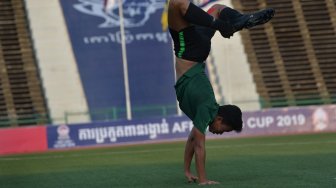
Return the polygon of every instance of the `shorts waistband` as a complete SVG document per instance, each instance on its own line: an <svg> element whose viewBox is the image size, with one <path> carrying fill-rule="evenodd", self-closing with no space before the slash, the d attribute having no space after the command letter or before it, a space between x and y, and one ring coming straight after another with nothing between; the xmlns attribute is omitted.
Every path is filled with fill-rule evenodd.
<svg viewBox="0 0 336 188"><path fill-rule="evenodd" d="M205 68L205 63L198 63L192 67L179 78L176 83L175 86L176 87L185 80L185 79L190 78L194 76L199 73L204 72Z"/></svg>

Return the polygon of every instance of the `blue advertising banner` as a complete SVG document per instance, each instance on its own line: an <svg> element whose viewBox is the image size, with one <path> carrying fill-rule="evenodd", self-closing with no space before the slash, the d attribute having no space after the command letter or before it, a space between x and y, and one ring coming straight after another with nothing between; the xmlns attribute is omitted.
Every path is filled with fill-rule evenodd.
<svg viewBox="0 0 336 188"><path fill-rule="evenodd" d="M108 8L104 7L104 0L60 0L70 37L84 89L86 97L90 110L95 110L113 107L117 107L125 109L125 95L124 74L122 57L119 9L117 4ZM161 18L165 0L122 0L123 6L128 69L130 94L130 99L132 107L137 107L157 105L176 105L176 100L173 86L175 82L174 77L174 71L172 47L171 40L167 32L162 31ZM136 117L136 113L132 116Z"/></svg>
<svg viewBox="0 0 336 188"><path fill-rule="evenodd" d="M167 140L186 139L193 126L193 122L184 116L172 116L164 118L153 118L137 120L112 122L101 122L71 125L47 126L48 149L68 148L84 146L99 146L119 144ZM304 133L327 132L336 131L336 105L330 105L328 106L316 106L308 107L286 108L273 109L251 112L247 112L243 113L243 120L244 124L243 131L239 134L234 132L226 133L222 135L214 135L208 132L206 137L215 138L221 138L260 135L270 135L293 134Z"/></svg>
<svg viewBox="0 0 336 188"><path fill-rule="evenodd" d="M113 144L130 143L153 140L156 141L161 140L186 138L193 126L192 122L187 117L181 116L183 117L156 118L133 121L105 122L100 122L88 124L50 126L47 130L48 140L48 148L66 148L71 147Z"/></svg>

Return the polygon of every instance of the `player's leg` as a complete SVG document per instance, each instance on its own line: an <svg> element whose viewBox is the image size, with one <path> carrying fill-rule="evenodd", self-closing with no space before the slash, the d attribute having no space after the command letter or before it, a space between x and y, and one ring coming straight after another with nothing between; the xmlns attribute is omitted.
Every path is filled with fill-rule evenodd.
<svg viewBox="0 0 336 188"><path fill-rule="evenodd" d="M177 21L183 19L184 25L191 24L207 27L219 31L223 37L230 38L228 37L232 36L235 31L232 25L229 20L225 20L217 19L210 15L206 12L197 6L192 3L188 0L170 0L168 12L168 22L170 27L176 30L180 27L173 27L175 26ZM177 20L176 17L180 17Z"/></svg>
<svg viewBox="0 0 336 188"><path fill-rule="evenodd" d="M257 25L263 24L267 22L273 17L275 12L274 9L270 9L270 8L262 10L259 11L254 13L248 14L243 14L236 10L221 4L216 4L212 6L211 6L207 12L209 14L215 18L217 18L225 21L229 21L234 26L235 30L235 32L239 31L243 29L248 29ZM211 28L199 26L195 28L203 35L210 39L213 37L216 30Z"/></svg>
<svg viewBox="0 0 336 188"><path fill-rule="evenodd" d="M211 15L216 18L218 18L220 13L226 6L224 5L219 4L215 4L211 6L207 11L207 13Z"/></svg>
<svg viewBox="0 0 336 188"><path fill-rule="evenodd" d="M197 26L196 24L196 30L204 36L205 36L210 40L214 35L216 31L217 30L207 27ZM210 7L207 11L207 13L215 18L218 18L219 16L219 14L223 8L227 7L226 6L218 4L214 4L214 5Z"/></svg>

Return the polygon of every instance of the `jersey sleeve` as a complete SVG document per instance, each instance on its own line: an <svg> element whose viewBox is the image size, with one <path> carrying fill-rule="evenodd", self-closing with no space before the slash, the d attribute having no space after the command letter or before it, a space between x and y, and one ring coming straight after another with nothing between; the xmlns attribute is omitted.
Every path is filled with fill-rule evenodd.
<svg viewBox="0 0 336 188"><path fill-rule="evenodd" d="M206 133L207 128L212 121L213 121L213 116L212 118L210 112L209 114L209 109L204 106L198 108L193 121L194 126L201 132L204 134Z"/></svg>

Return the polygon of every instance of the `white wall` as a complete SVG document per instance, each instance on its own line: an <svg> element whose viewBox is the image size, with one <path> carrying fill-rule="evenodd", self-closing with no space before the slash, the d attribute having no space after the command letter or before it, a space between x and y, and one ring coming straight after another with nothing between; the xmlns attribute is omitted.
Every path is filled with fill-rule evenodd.
<svg viewBox="0 0 336 188"><path fill-rule="evenodd" d="M86 112L88 109L78 71L68 34L59 0L25 0L25 2L28 14L28 19L30 23L30 28L32 32L33 42L37 59L43 86L51 118L55 119L54 123L64 123L64 116L66 112ZM71 116L70 123L81 122L85 122L89 121L89 117L85 115L79 115L75 116Z"/></svg>
<svg viewBox="0 0 336 188"><path fill-rule="evenodd" d="M253 78L247 59L247 55L245 53L241 35L239 33L235 33L234 36L229 39L226 39L221 36L219 32L217 32L212 40L212 51L219 76L221 86L223 90L224 97L225 103L234 104L240 106L242 110L247 111L260 109L260 105L258 99L258 95L256 91L256 87ZM216 3L227 5L226 6L233 8L230 0L223 0Z"/></svg>

